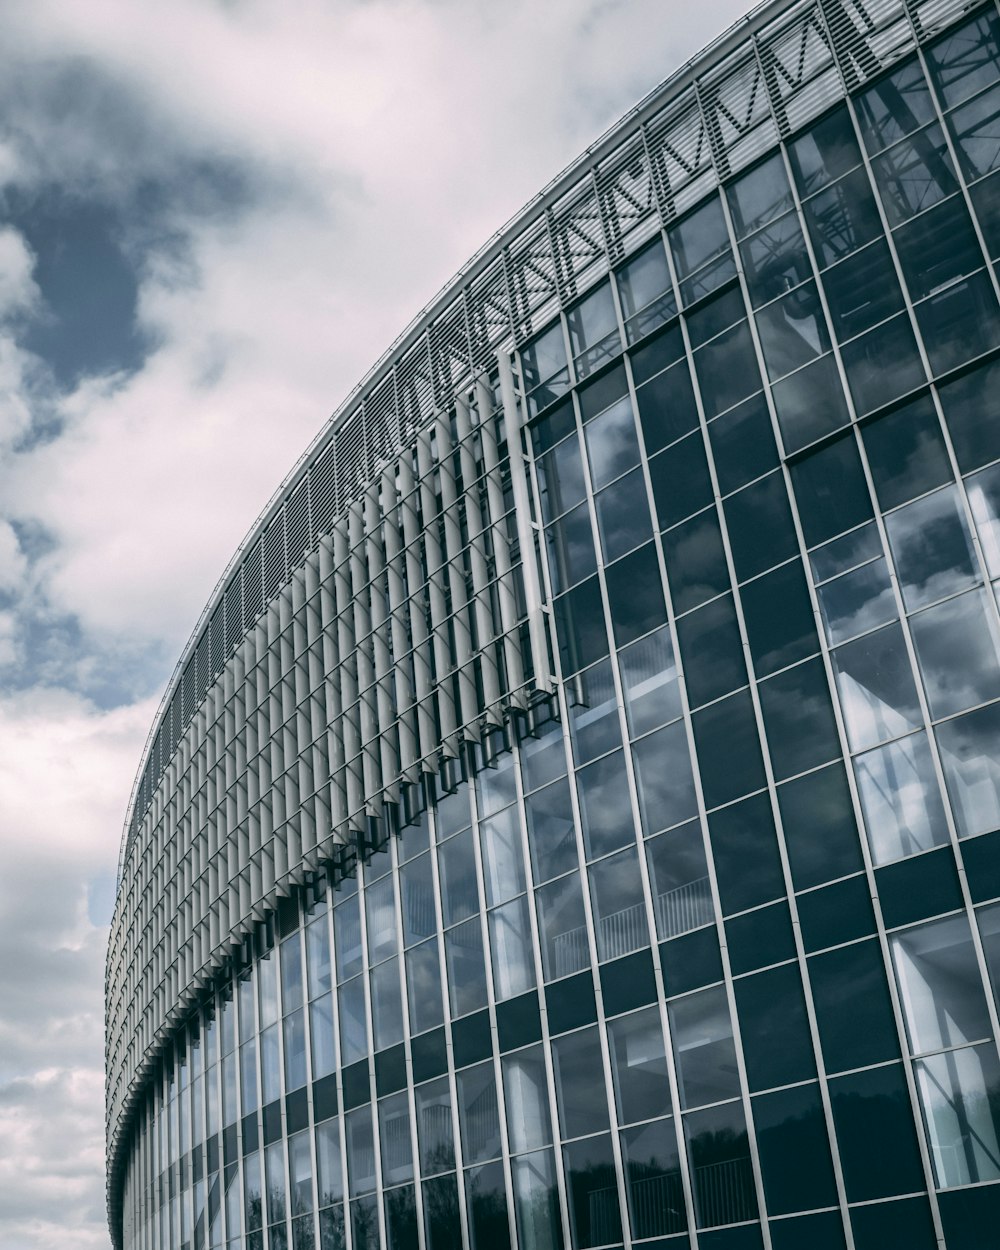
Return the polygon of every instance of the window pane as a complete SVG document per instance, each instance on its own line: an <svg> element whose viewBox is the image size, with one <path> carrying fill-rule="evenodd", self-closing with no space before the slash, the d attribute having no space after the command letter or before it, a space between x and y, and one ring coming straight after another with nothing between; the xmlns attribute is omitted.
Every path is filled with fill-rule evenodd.
<svg viewBox="0 0 1000 1250"><path fill-rule="evenodd" d="M855 761L859 791L873 859L876 864L888 863L947 842L948 832L926 736L921 732L860 756Z"/></svg>
<svg viewBox="0 0 1000 1250"><path fill-rule="evenodd" d="M955 139L959 162L967 179L971 181L992 171L1000 160L1000 148L997 121L1000 114L1000 90L994 88L971 101L951 114L949 121Z"/></svg>
<svg viewBox="0 0 1000 1250"><path fill-rule="evenodd" d="M833 1113L848 1200L861 1201L903 1193L920 1192L925 1184L918 1150L909 1097L899 1064L897 1064L839 1078L830 1082Z"/></svg>
<svg viewBox="0 0 1000 1250"><path fill-rule="evenodd" d="M536 895L543 967L547 981L575 972L588 965L590 960L579 874L575 872L536 890Z"/></svg>
<svg viewBox="0 0 1000 1250"><path fill-rule="evenodd" d="M793 205L783 162L779 153L762 163L726 189L737 237L742 238L752 231L777 217Z"/></svg>
<svg viewBox="0 0 1000 1250"><path fill-rule="evenodd" d="M979 578L967 525L961 510L956 487L952 486L907 505L886 517L886 527L905 605L911 611L973 585Z"/></svg>
<svg viewBox="0 0 1000 1250"><path fill-rule="evenodd" d="M364 892L368 939L368 957L371 965L385 958L397 953L395 899L393 881L391 875L373 885L369 885Z"/></svg>
<svg viewBox="0 0 1000 1250"><path fill-rule="evenodd" d="M619 1124L627 1124L671 1113L671 1100L661 1024L658 1009L650 1008L608 1023L608 1032Z"/></svg>
<svg viewBox="0 0 1000 1250"><path fill-rule="evenodd" d="M746 665L732 595L728 594L680 618L676 626L689 702L692 707L697 707L747 683Z"/></svg>
<svg viewBox="0 0 1000 1250"><path fill-rule="evenodd" d="M1000 576L1000 465L985 470L967 479L967 490L987 567L991 577Z"/></svg>
<svg viewBox="0 0 1000 1250"><path fill-rule="evenodd" d="M673 226L668 234L676 268L680 280L683 299L687 305L717 286L734 272L728 233L719 200L714 196L683 221ZM689 280L696 273L696 279Z"/></svg>
<svg viewBox="0 0 1000 1250"><path fill-rule="evenodd" d="M464 1163L477 1163L498 1157L501 1153L500 1126L493 1063L489 1062L459 1071L456 1075L457 1093Z"/></svg>
<svg viewBox="0 0 1000 1250"><path fill-rule="evenodd" d="M997 79L1000 54L1000 34L995 13L987 12L951 32L928 49L928 61L932 78L946 106L954 105Z"/></svg>
<svg viewBox="0 0 1000 1250"><path fill-rule="evenodd" d="M713 507L663 534L663 546L674 611L680 613L688 610L730 588L730 579L717 516Z"/></svg>
<svg viewBox="0 0 1000 1250"><path fill-rule="evenodd" d="M761 388L760 376L749 328L744 320L695 352L695 364L699 380L701 397L706 418L710 419Z"/></svg>
<svg viewBox="0 0 1000 1250"><path fill-rule="evenodd" d="M701 432L695 432L654 457L649 464L649 469L659 528L666 529L710 504L714 496ZM632 485L633 509L641 499L641 494L635 499L636 486Z"/></svg>
<svg viewBox="0 0 1000 1250"><path fill-rule="evenodd" d="M568 782L565 778L529 796L525 801L527 823L534 876L537 881L544 881L561 874L576 866L578 862L575 829L572 814Z"/></svg>
<svg viewBox="0 0 1000 1250"><path fill-rule="evenodd" d="M753 664L757 677L763 676L806 657L819 649L812 607L801 563L796 560L745 585L740 592Z"/></svg>
<svg viewBox="0 0 1000 1250"><path fill-rule="evenodd" d="M984 988L967 919L960 916L918 926L893 936L891 942L899 989L911 1050L915 1054L931 1052L989 1037L992 1033L987 1010Z"/></svg>
<svg viewBox="0 0 1000 1250"><path fill-rule="evenodd" d="M608 637L604 619L604 609L597 577L593 576L555 600L554 608L562 672L565 677L607 655L609 650Z"/></svg>
<svg viewBox="0 0 1000 1250"><path fill-rule="evenodd" d="M677 312L677 305L672 290L668 268L662 243L657 239L620 267L617 273L618 288L629 342L638 340Z"/></svg>
<svg viewBox="0 0 1000 1250"><path fill-rule="evenodd" d="M596 571L596 557L589 509L585 503L574 508L546 528L545 539L549 570L553 592L557 593L576 584Z"/></svg>
<svg viewBox="0 0 1000 1250"><path fill-rule="evenodd" d="M894 237L902 269L912 298L917 301L948 282L982 267L983 256L963 200L955 197L897 230Z"/></svg>
<svg viewBox="0 0 1000 1250"><path fill-rule="evenodd" d="M922 720L915 686L901 628L897 625L891 625L838 648L832 653L845 723L852 748L858 750L900 735L920 726Z"/></svg>
<svg viewBox="0 0 1000 1250"><path fill-rule="evenodd" d="M378 1103L380 1144L384 1185L390 1185L409 1180L413 1175L413 1164L411 1142L409 1107L406 1093L402 1092L383 1099Z"/></svg>
<svg viewBox="0 0 1000 1250"><path fill-rule="evenodd" d="M957 180L941 127L936 123L900 143L872 162L874 174L890 225L895 226L937 203L957 189Z"/></svg>
<svg viewBox="0 0 1000 1250"><path fill-rule="evenodd" d="M685 728L678 722L647 736L634 744L633 751L643 832L646 836L691 818L696 812L696 802Z"/></svg>
<svg viewBox="0 0 1000 1250"><path fill-rule="evenodd" d="M953 479L937 416L929 397L922 397L866 425L863 429L863 438L879 504L883 510L891 509Z"/></svg>
<svg viewBox="0 0 1000 1250"><path fill-rule="evenodd" d="M724 988L718 987L675 1000L668 1006L682 1107L689 1108L716 1102L739 1095L739 1080L729 1011Z"/></svg>
<svg viewBox="0 0 1000 1250"><path fill-rule="evenodd" d="M1000 1110L1000 1068L994 1043L956 1050L919 1061L915 1066L919 1095L930 1145L937 1186L944 1187L991 1181L1000 1178Z"/></svg>
<svg viewBox="0 0 1000 1250"><path fill-rule="evenodd" d="M912 616L911 627L918 661L932 716L937 719L1000 696L1000 644L993 619L982 591L973 591Z"/></svg>
<svg viewBox="0 0 1000 1250"><path fill-rule="evenodd" d="M848 433L797 463L791 468L791 478L797 501L806 547L812 547L869 520L873 514L871 501L854 435Z"/></svg>
<svg viewBox="0 0 1000 1250"><path fill-rule="evenodd" d="M753 1099L753 1113L760 1155L766 1201L770 1214L777 1214L836 1205L837 1197L823 1107L817 1087L813 1084Z"/></svg>
<svg viewBox="0 0 1000 1250"><path fill-rule="evenodd" d="M850 389L858 415L863 415L923 384L925 376L908 319L902 314L853 341L842 349L842 358Z"/></svg>
<svg viewBox="0 0 1000 1250"><path fill-rule="evenodd" d="M479 905L472 831L467 830L441 843L438 850L441 887L443 924L450 925L477 913Z"/></svg>
<svg viewBox="0 0 1000 1250"><path fill-rule="evenodd" d="M887 245L879 240L824 272L823 283L827 296L834 333L841 342L852 338L899 311L903 305L903 297Z"/></svg>
<svg viewBox="0 0 1000 1250"><path fill-rule="evenodd" d="M687 359L682 358L678 363L638 388L636 396L646 453L651 455L697 427L699 418Z"/></svg>
<svg viewBox="0 0 1000 1250"><path fill-rule="evenodd" d="M542 1045L538 1045L501 1058L506 1108L506 1123L511 1153L534 1149L552 1142L549 1114L548 1086Z"/></svg>
<svg viewBox="0 0 1000 1250"><path fill-rule="evenodd" d="M835 360L831 354L817 360L772 386L772 394L783 443L788 453L799 450L815 440L847 424L850 418Z"/></svg>
<svg viewBox="0 0 1000 1250"><path fill-rule="evenodd" d="M829 1072L837 1072L881 1062L899 1056L897 1028L889 995L881 952L877 940L871 939L809 958L809 974L825 1066Z"/></svg>
<svg viewBox="0 0 1000 1250"><path fill-rule="evenodd" d="M375 1153L371 1105L348 1112L345 1117L349 1187L352 1196L372 1191L375 1187Z"/></svg>
<svg viewBox="0 0 1000 1250"><path fill-rule="evenodd" d="M778 800L793 881L797 889L805 889L859 870L863 867L856 820L843 764L837 763L783 785L778 789Z"/></svg>
<svg viewBox="0 0 1000 1250"><path fill-rule="evenodd" d="M743 1109L740 1103L735 1102L683 1117L692 1173L697 1223L701 1227L736 1223L756 1218L758 1210Z"/></svg>
<svg viewBox="0 0 1000 1250"><path fill-rule="evenodd" d="M488 917L492 957L493 977L496 999L501 1001L526 991L535 985L535 977L527 899L523 896L490 912Z"/></svg>
<svg viewBox="0 0 1000 1250"><path fill-rule="evenodd" d="M452 1017L457 1017L486 1005L487 997L480 919L475 917L445 932L445 949Z"/></svg>
<svg viewBox="0 0 1000 1250"><path fill-rule="evenodd" d="M886 561L881 558L823 584L817 592L828 640L833 645L898 619L898 612Z"/></svg>
<svg viewBox="0 0 1000 1250"><path fill-rule="evenodd" d="M729 914L770 901L783 895L785 887L769 798L765 794L752 797L713 813L709 818L710 838L723 913Z"/></svg>
<svg viewBox="0 0 1000 1250"><path fill-rule="evenodd" d="M830 349L830 339L816 287L815 281L808 281L778 300L757 311L756 318L762 348L770 379L776 380L822 355Z"/></svg>
<svg viewBox="0 0 1000 1250"><path fill-rule="evenodd" d="M411 1032L415 1034L436 1026L442 1022L443 1016L439 955L436 941L432 940L408 951L405 958L407 979L410 1023Z"/></svg>
<svg viewBox="0 0 1000 1250"><path fill-rule="evenodd" d="M864 92L857 100L858 116L866 146L870 152L877 152L934 118L934 107L919 61L914 59Z"/></svg>
<svg viewBox="0 0 1000 1250"><path fill-rule="evenodd" d="M629 1206L633 1235L638 1238L683 1232L686 1227L685 1205L674 1119L662 1119L621 1133L622 1151L626 1174Z"/></svg>
<svg viewBox="0 0 1000 1250"><path fill-rule="evenodd" d="M782 780L826 762L841 753L826 675L821 660L807 661L766 680L758 686L769 752L777 781Z"/></svg>
<svg viewBox="0 0 1000 1250"><path fill-rule="evenodd" d="M882 234L882 227L866 170L860 167L807 202L804 207L807 226L820 266L829 265L846 256Z"/></svg>
<svg viewBox="0 0 1000 1250"><path fill-rule="evenodd" d="M620 1241L622 1234L621 1219L614 1160L610 1136L603 1134L564 1147L563 1156L565 1161L570 1217L574 1245L582 1248Z"/></svg>
<svg viewBox="0 0 1000 1250"><path fill-rule="evenodd" d="M627 395L584 426L584 433L590 462L592 482L595 490L613 480L638 463L639 451L634 418L630 399Z"/></svg>
<svg viewBox="0 0 1000 1250"><path fill-rule="evenodd" d="M665 627L619 651L619 662L630 731L634 736L674 719L682 713L677 669L669 629Z"/></svg>
<svg viewBox="0 0 1000 1250"><path fill-rule="evenodd" d="M779 473L774 473L726 499L724 506L737 580L742 581L785 561L798 552L798 544L793 526L783 476Z"/></svg>
<svg viewBox="0 0 1000 1250"><path fill-rule="evenodd" d="M692 718L695 743L699 761L699 770L706 807L716 807L764 786L765 778L757 725L749 692L743 691L730 696L694 714Z"/></svg>
<svg viewBox="0 0 1000 1250"><path fill-rule="evenodd" d="M659 939L669 939L713 921L714 912L701 830L697 822L690 823L652 839L646 844Z"/></svg>
<svg viewBox="0 0 1000 1250"><path fill-rule="evenodd" d="M777 467L778 459L770 417L764 397L761 393L711 422L708 429L721 494L725 495Z"/></svg>
<svg viewBox="0 0 1000 1250"><path fill-rule="evenodd" d="M606 562L611 562L652 538L652 522L646 500L645 484L641 470L636 469L598 493L594 500L602 549Z"/></svg>
<svg viewBox="0 0 1000 1250"><path fill-rule="evenodd" d="M623 753L618 751L577 771L577 778L585 845L589 857L595 857L620 847L635 837Z"/></svg>
<svg viewBox="0 0 1000 1250"><path fill-rule="evenodd" d="M667 616L658 561L652 544L648 544L606 568L605 573L610 614L616 645L621 646L666 623Z"/></svg>
<svg viewBox="0 0 1000 1250"><path fill-rule="evenodd" d="M780 296L811 276L811 267L796 213L789 213L743 242L740 249L751 302L756 307Z"/></svg>
<svg viewBox="0 0 1000 1250"><path fill-rule="evenodd" d="M421 1170L425 1176L454 1168L454 1144L450 1095L447 1078L443 1077L436 1080L416 1087L414 1091Z"/></svg>
<svg viewBox="0 0 1000 1250"><path fill-rule="evenodd" d="M840 106L807 132L788 145L793 172L801 195L806 196L861 162L861 156L847 109Z"/></svg>
<svg viewBox="0 0 1000 1250"><path fill-rule="evenodd" d="M642 891L637 848L631 847L590 866L589 873L598 951L600 960L614 959L650 944L650 937Z"/></svg>
<svg viewBox="0 0 1000 1250"><path fill-rule="evenodd" d="M735 987L743 1051L746 1063L748 1084L752 1091L809 1079L815 1075L815 1064L803 993L797 965L789 964L737 980Z"/></svg>
<svg viewBox="0 0 1000 1250"><path fill-rule="evenodd" d="M980 272L932 295L917 306L916 312L921 334L926 345L933 374L939 374L986 352L1000 339L1000 315L995 294L988 273Z"/></svg>
<svg viewBox="0 0 1000 1250"><path fill-rule="evenodd" d="M576 362L577 376L582 378L615 355L621 347L615 310L610 285L605 281L599 285L578 304L566 313L572 351Z"/></svg>
<svg viewBox="0 0 1000 1250"><path fill-rule="evenodd" d="M968 837L1000 828L1000 762L997 758L996 744L1000 739L1000 706L994 705L952 720L938 727L936 733L947 785L960 837Z"/></svg>
<svg viewBox="0 0 1000 1250"><path fill-rule="evenodd" d="M552 1150L545 1150L515 1160L512 1167L514 1196L519 1244L527 1250L562 1250L563 1240Z"/></svg>
<svg viewBox="0 0 1000 1250"><path fill-rule="evenodd" d="M560 1121L561 1135L564 1139L600 1131L608 1127L608 1110L603 1094L603 1064L596 1025L586 1029L565 1035L552 1041L553 1061Z"/></svg>
<svg viewBox="0 0 1000 1250"><path fill-rule="evenodd" d="M466 1171L466 1190L472 1250L491 1250L495 1247L508 1244L510 1238L503 1167L498 1161Z"/></svg>
<svg viewBox="0 0 1000 1250"><path fill-rule="evenodd" d="M536 466L543 519L547 522L585 499L585 491L582 460L578 439L574 436L563 440L549 452L536 460Z"/></svg>

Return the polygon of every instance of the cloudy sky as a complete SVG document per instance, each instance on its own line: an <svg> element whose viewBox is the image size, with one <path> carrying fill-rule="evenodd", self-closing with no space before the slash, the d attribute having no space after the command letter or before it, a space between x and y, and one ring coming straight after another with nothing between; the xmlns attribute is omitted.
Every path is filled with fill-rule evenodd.
<svg viewBox="0 0 1000 1250"><path fill-rule="evenodd" d="M502 5L463 0L174 0L167 6L124 0L6 0L0 12L0 868L0 1244L7 1250L104 1250L102 969L121 825L146 733L172 666L227 560L282 477L326 418L400 330L492 232L615 119L741 13L740 0L509 0Z"/></svg>

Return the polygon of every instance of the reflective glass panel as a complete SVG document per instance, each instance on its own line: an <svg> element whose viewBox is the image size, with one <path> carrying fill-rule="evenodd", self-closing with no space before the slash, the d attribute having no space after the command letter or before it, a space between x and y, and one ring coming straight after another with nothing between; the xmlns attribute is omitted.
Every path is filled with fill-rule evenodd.
<svg viewBox="0 0 1000 1250"><path fill-rule="evenodd" d="M912 1053L917 1054L931 1052L989 1037L992 1032L988 1015L984 988L967 919L963 915L920 925L893 936L891 942L901 1000Z"/></svg>
<svg viewBox="0 0 1000 1250"><path fill-rule="evenodd" d="M650 944L650 939L638 863L638 852L634 846L589 866L589 871L598 953L600 960L614 959Z"/></svg>
<svg viewBox="0 0 1000 1250"><path fill-rule="evenodd" d="M886 528L905 605L911 611L973 585L979 578L968 528L962 512L956 487L952 486L909 504L886 517Z"/></svg>
<svg viewBox="0 0 1000 1250"><path fill-rule="evenodd" d="M858 750L901 735L919 726L922 720L916 689L900 625L890 625L837 649L832 653L845 723L852 748Z"/></svg>
<svg viewBox="0 0 1000 1250"><path fill-rule="evenodd" d="M1000 696L1000 644L993 612L983 591L972 591L914 615L911 619L911 629L918 662L932 717L937 718L949 715Z"/></svg>
<svg viewBox="0 0 1000 1250"><path fill-rule="evenodd" d="M949 721L937 727L936 734L947 785L960 837L968 837L1000 828L1000 763L995 746L1000 739L1000 706L992 705Z"/></svg>
<svg viewBox="0 0 1000 1250"><path fill-rule="evenodd" d="M669 1012L682 1106L688 1108L716 1102L739 1095L739 1080L728 1005L724 988L716 987L675 1000L669 1005Z"/></svg>
<svg viewBox="0 0 1000 1250"><path fill-rule="evenodd" d="M696 820L687 824L649 840L646 844L658 935L661 940L668 939L710 923L715 918L701 827Z"/></svg>
<svg viewBox="0 0 1000 1250"><path fill-rule="evenodd" d="M925 733L921 732L857 757L855 763L859 791L873 860L877 864L887 863L948 842L948 831Z"/></svg>
<svg viewBox="0 0 1000 1250"><path fill-rule="evenodd" d="M619 1124L627 1124L669 1114L672 1109L661 1022L657 1008L649 1008L608 1023L609 1042Z"/></svg>

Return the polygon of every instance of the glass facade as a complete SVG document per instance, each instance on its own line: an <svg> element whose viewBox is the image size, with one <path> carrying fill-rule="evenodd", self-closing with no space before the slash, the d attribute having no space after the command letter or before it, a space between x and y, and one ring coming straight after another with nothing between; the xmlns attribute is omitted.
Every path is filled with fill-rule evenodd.
<svg viewBox="0 0 1000 1250"><path fill-rule="evenodd" d="M706 189L508 356L479 411L521 441L481 479L514 533L513 621L522 645L536 627L532 698L398 796L392 819L355 838L358 854L310 865L221 964L136 1088L116 1190L126 1250L562 1250L640 1245L657 1250L986 1250L1000 1223L1000 309L1000 15L980 5L880 72L849 81L846 99L768 143L717 189ZM438 656L444 672L461 623L455 612ZM464 534L458 566L471 581L476 545ZM451 507L441 473L428 527ZM475 464L480 425L453 454ZM520 486L505 457L524 461Z"/></svg>

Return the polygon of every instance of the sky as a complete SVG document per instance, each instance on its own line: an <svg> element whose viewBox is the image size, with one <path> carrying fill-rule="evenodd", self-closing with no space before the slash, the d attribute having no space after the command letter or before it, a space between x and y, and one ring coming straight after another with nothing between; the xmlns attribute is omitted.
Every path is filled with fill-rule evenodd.
<svg viewBox="0 0 1000 1250"><path fill-rule="evenodd" d="M576 155L661 80L742 15L739 0L505 0L295 0L174 0L167 6L123 0L4 0L0 17L0 1244L7 1250L109 1250L104 1211L103 973L122 822L148 730L176 659L230 556L299 454L391 341L479 246Z"/></svg>

